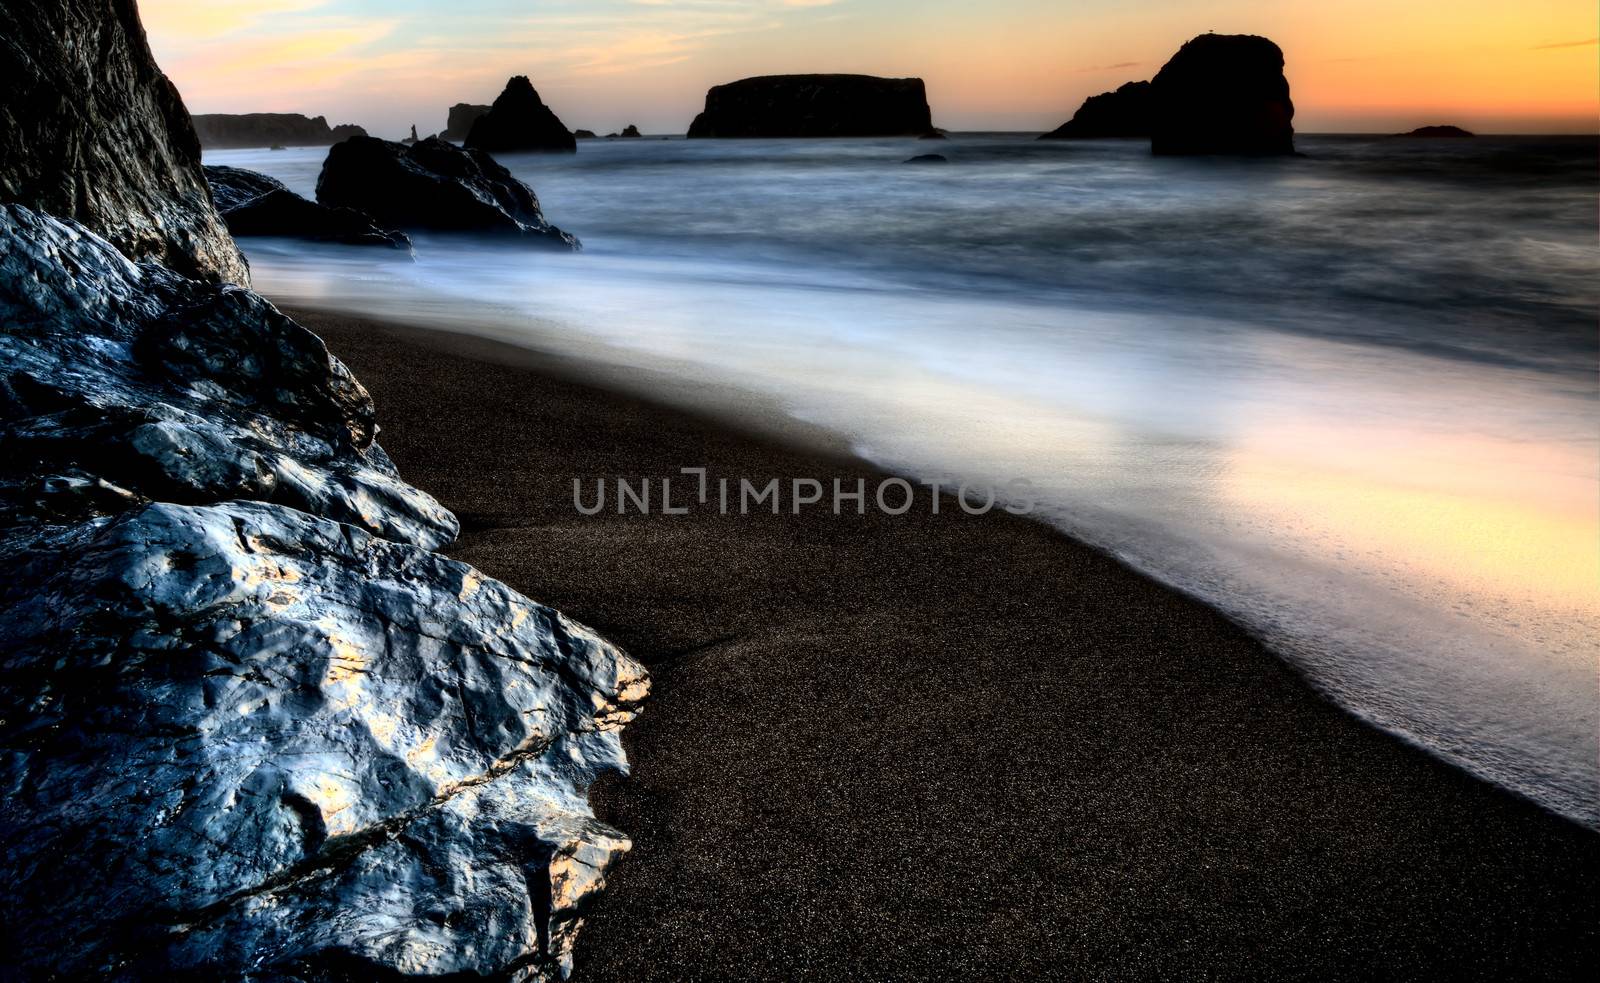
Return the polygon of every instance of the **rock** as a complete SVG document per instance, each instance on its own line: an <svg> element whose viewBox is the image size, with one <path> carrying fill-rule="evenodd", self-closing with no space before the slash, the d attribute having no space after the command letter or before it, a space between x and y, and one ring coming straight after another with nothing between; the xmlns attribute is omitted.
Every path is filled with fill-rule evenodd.
<svg viewBox="0 0 1600 983"><path fill-rule="evenodd" d="M474 122L464 143L467 147L492 153L531 151L572 152L576 150L575 138L548 107L542 101L525 75L511 78L488 112Z"/></svg>
<svg viewBox="0 0 1600 983"><path fill-rule="evenodd" d="M621 132L619 136L623 138L638 138L642 136L637 126L633 124L628 124Z"/></svg>
<svg viewBox="0 0 1600 983"><path fill-rule="evenodd" d="M921 135L918 139L925 140L944 140L948 139L946 131L938 128L934 128L928 132Z"/></svg>
<svg viewBox="0 0 1600 983"><path fill-rule="evenodd" d="M948 159L944 155L936 154L921 154L908 159L903 163L910 164L930 164L947 163Z"/></svg>
<svg viewBox="0 0 1600 983"><path fill-rule="evenodd" d="M688 132L689 138L736 137L818 137L919 136L933 129L923 81L918 78L891 79L860 75L787 75L749 78L709 89L704 111L695 118Z"/></svg>
<svg viewBox="0 0 1600 983"><path fill-rule="evenodd" d="M215 200L231 233L236 236L280 236L356 245L380 246L410 251L412 242L404 233L379 227L365 214L349 208L327 206L302 198L271 177L241 168L208 165L204 169Z"/></svg>
<svg viewBox="0 0 1600 983"><path fill-rule="evenodd" d="M194 116L195 126L202 146L215 149L275 146L328 146L353 136L366 136L366 130L352 123L330 127L324 116L308 117L301 114L273 113L252 113L248 114L202 114Z"/></svg>
<svg viewBox="0 0 1600 983"><path fill-rule="evenodd" d="M0 635L6 642L0 685L0 894L7 975L22 978L315 980L444 977L549 980L565 977L585 904L628 839L594 820L585 791L597 773L627 768L618 733L649 689L643 669L585 628L432 550L454 537L455 518L400 479L375 442L371 399L320 341L250 291L186 279L154 264L133 265L84 227L13 205L0 207L0 539Z"/></svg>
<svg viewBox="0 0 1600 983"><path fill-rule="evenodd" d="M1152 86L1150 82L1140 81L1126 83L1115 91L1088 97L1071 119L1055 130L1043 135L1038 139L1109 138L1150 138L1153 128Z"/></svg>
<svg viewBox="0 0 1600 983"><path fill-rule="evenodd" d="M574 135L575 139L597 139L596 132L585 129L579 129L574 131Z"/></svg>
<svg viewBox="0 0 1600 983"><path fill-rule="evenodd" d="M1466 138L1475 137L1474 133L1459 127L1451 125L1431 125L1421 127L1400 135L1404 137L1427 138Z"/></svg>
<svg viewBox="0 0 1600 983"><path fill-rule="evenodd" d="M446 129L439 135L441 139L458 143L463 142L466 138L476 120L488 112L491 107L487 105L481 105L458 103L449 108Z"/></svg>
<svg viewBox="0 0 1600 983"><path fill-rule="evenodd" d="M331 148L317 182L317 200L325 205L353 208L370 216L382 226L411 230L471 231L521 236L538 243L574 250L580 248L577 238L546 222L533 191L483 151L460 148L440 140L423 140L412 146L367 137L348 140Z"/></svg>
<svg viewBox="0 0 1600 983"><path fill-rule="evenodd" d="M415 124L413 123L410 127L410 132L408 137L402 139L401 143L410 144L414 144L418 142L420 138L418 136Z"/></svg>
<svg viewBox="0 0 1600 983"><path fill-rule="evenodd" d="M248 284L248 267L210 201L200 164L200 147L192 122L175 88L156 66L140 25L134 0L101 0L95 3L61 3L42 0L9 0L0 7L0 76L6 80L0 106L0 200L75 219L116 246L128 259L157 261L190 275Z"/></svg>
<svg viewBox="0 0 1600 983"><path fill-rule="evenodd" d="M1260 156L1294 154L1292 121L1294 113L1281 50L1272 41L1258 36L1205 34L1186 43L1151 81L1152 119L1152 153L1163 155L1229 154Z"/></svg>

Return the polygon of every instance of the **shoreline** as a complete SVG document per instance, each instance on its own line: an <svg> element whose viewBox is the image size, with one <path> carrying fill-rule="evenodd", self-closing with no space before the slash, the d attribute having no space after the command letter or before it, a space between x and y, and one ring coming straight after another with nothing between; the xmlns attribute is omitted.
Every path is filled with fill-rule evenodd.
<svg viewBox="0 0 1600 983"><path fill-rule="evenodd" d="M571 478L665 476L702 461L720 475L883 477L821 433L757 436L631 395L612 377L600 388L570 361L475 338L289 308L351 367L377 400L383 443L405 476L462 517L463 538L447 552L595 629L651 668L656 692L625 736L634 773L594 791L597 812L635 840L579 938L575 977L1007 974L1076 966L1084 975L1221 974L1240 969L1347 977L1461 970L1472 975L1585 975L1600 959L1600 836L1375 729L1320 697L1296 671L1214 610L1026 517L928 513L925 495L907 516L579 516L571 507Z"/></svg>

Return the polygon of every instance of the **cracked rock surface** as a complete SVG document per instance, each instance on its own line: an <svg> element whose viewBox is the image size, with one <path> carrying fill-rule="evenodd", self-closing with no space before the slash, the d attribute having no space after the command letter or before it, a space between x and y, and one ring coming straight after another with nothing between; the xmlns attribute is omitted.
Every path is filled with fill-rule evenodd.
<svg viewBox="0 0 1600 983"><path fill-rule="evenodd" d="M452 515L401 480L376 443L371 399L321 342L250 291L190 281L156 265L134 265L81 226L7 205L0 212L0 549L8 575L0 584L0 943L17 978L330 980L452 975L535 980L565 975L585 904L628 839L594 820L585 791L598 772L627 767L618 736L649 688L642 668L589 630L436 552L457 530Z"/></svg>

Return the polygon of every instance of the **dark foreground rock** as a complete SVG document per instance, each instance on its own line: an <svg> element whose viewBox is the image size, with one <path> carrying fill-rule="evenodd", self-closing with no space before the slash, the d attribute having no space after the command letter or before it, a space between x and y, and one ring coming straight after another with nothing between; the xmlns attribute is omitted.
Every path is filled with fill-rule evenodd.
<svg viewBox="0 0 1600 983"><path fill-rule="evenodd" d="M248 268L211 203L200 167L200 143L177 91L153 61L133 0L99 0L93 3L61 3L48 0L9 0L0 7L0 76L7 80L0 104L0 200L75 219L114 244L127 258L160 262L191 275L248 283Z"/></svg>
<svg viewBox="0 0 1600 983"><path fill-rule="evenodd" d="M440 139L458 143L464 141L476 120L488 112L491 107L487 105L457 103L449 108L446 129L439 134Z"/></svg>
<svg viewBox="0 0 1600 983"><path fill-rule="evenodd" d="M1125 138L1149 138L1153 129L1152 83L1141 81L1127 83L1114 91L1088 97L1071 119L1055 130L1042 135L1039 139Z"/></svg>
<svg viewBox="0 0 1600 983"><path fill-rule="evenodd" d="M455 518L402 480L374 441L374 409L365 391L317 339L250 291L192 281L153 264L135 266L81 226L8 205L0 209L0 446L0 636L5 642L0 689L0 902L8 978L332 980L454 975L527 980L564 976L584 905L628 840L592 817L584 789L599 772L626 767L618 735L648 688L641 668L583 627L432 550L455 536Z"/></svg>
<svg viewBox="0 0 1600 983"><path fill-rule="evenodd" d="M559 119L542 101L526 76L515 76L509 80L504 90L487 112L474 121L464 143L466 147L493 153L528 151L571 152L576 151L576 139Z"/></svg>
<svg viewBox="0 0 1600 983"><path fill-rule="evenodd" d="M1294 154L1292 121L1294 113L1281 50L1272 41L1258 36L1205 34L1186 43L1150 82L1152 152L1159 155L1189 155L1218 154L1261 156Z"/></svg>
<svg viewBox="0 0 1600 983"><path fill-rule="evenodd" d="M472 231L524 237L534 242L569 249L580 248L577 238L546 222L533 191L483 151L460 148L439 139L427 139L410 146L369 137L352 139L331 147L316 185L317 200L325 205L352 208L369 215L382 226L411 230Z"/></svg>
<svg viewBox="0 0 1600 983"><path fill-rule="evenodd" d="M353 136L366 136L366 131L362 127L352 124L329 125L324 116L308 117L301 114L275 113L253 113L249 114L199 114L194 117L195 126L202 146L215 149L283 146L327 146Z"/></svg>
<svg viewBox="0 0 1600 983"><path fill-rule="evenodd" d="M1452 125L1431 125L1421 127L1400 135L1405 137L1424 138L1444 138L1449 139L1470 138L1476 136L1472 132L1460 127Z"/></svg>
<svg viewBox="0 0 1600 983"><path fill-rule="evenodd" d="M274 178L242 168L208 165L204 170L215 201L231 233L236 236L283 236L354 245L380 246L410 251L412 241L402 232L380 228L368 215L349 208L331 207L310 201L296 194Z"/></svg>
<svg viewBox="0 0 1600 983"><path fill-rule="evenodd" d="M923 81L918 78L892 79L861 75L818 75L758 76L710 88L703 112L696 116L687 134L691 138L743 138L921 136L933 129Z"/></svg>

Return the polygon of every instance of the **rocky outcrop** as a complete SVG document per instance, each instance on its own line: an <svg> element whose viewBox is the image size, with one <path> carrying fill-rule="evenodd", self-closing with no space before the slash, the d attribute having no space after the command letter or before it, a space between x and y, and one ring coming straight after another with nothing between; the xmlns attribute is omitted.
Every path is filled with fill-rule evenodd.
<svg viewBox="0 0 1600 983"><path fill-rule="evenodd" d="M316 184L317 200L325 205L352 208L369 215L383 226L408 230L467 231L518 236L539 244L568 249L579 249L577 238L546 222L533 191L483 151L460 148L438 139L428 139L409 146L368 137L351 139L331 148Z"/></svg>
<svg viewBox="0 0 1600 983"><path fill-rule="evenodd" d="M414 144L418 142L419 138L414 122L410 127L410 131L408 136L402 139L401 143L410 144Z"/></svg>
<svg viewBox="0 0 1600 983"><path fill-rule="evenodd" d="M1293 154L1293 107L1284 70L1284 57L1276 43L1259 36L1206 34L1189 41L1171 58L1150 83L1152 152L1159 155L1231 154L1257 156Z"/></svg>
<svg viewBox="0 0 1600 983"><path fill-rule="evenodd" d="M597 135L594 131L583 129L578 129L574 131L574 137L579 140L590 139L596 139Z"/></svg>
<svg viewBox="0 0 1600 983"><path fill-rule="evenodd" d="M637 126L633 124L629 124L617 135L622 138L640 138L642 135Z"/></svg>
<svg viewBox="0 0 1600 983"><path fill-rule="evenodd" d="M158 261L190 275L248 283L248 267L213 207L200 168L200 144L177 91L153 61L133 0L62 3L45 0L9 0L0 7L0 76L6 80L0 104L0 200L75 219L112 243L129 259Z"/></svg>
<svg viewBox="0 0 1600 983"><path fill-rule="evenodd" d="M465 140L476 120L487 113L491 107L487 105L481 105L458 103L449 108L446 129L439 134L440 138L449 141L459 143Z"/></svg>
<svg viewBox="0 0 1600 983"><path fill-rule="evenodd" d="M474 121L463 146L492 153L533 151L572 152L576 151L576 140L559 119L542 101L526 76L515 76L509 80L504 90L487 112Z"/></svg>
<svg viewBox="0 0 1600 983"><path fill-rule="evenodd" d="M1460 127L1452 125L1431 125L1421 127L1400 135L1404 137L1457 139L1475 137L1474 133Z"/></svg>
<svg viewBox="0 0 1600 983"><path fill-rule="evenodd" d="M455 536L455 518L400 478L377 444L370 398L318 339L247 290L190 280L153 264L134 266L83 226L8 205L0 209L0 541L0 635L6 642L0 685L0 904L7 973L21 979L388 979L408 976L550 980L565 975L584 904L628 840L594 819L584 789L599 771L626 768L618 734L648 689L642 669L584 627L433 551Z"/></svg>
<svg viewBox="0 0 1600 983"><path fill-rule="evenodd" d="M860 75L787 75L749 78L709 89L704 110L695 118L687 135L692 138L742 138L918 136L933 130L923 81L918 78L891 79Z"/></svg>
<svg viewBox="0 0 1600 983"><path fill-rule="evenodd" d="M299 114L273 113L253 113L249 114L201 114L194 117L195 126L202 146L215 149L284 146L328 146L353 136L366 136L366 130L354 124L342 124L330 127L324 116L309 117Z"/></svg>
<svg viewBox="0 0 1600 983"><path fill-rule="evenodd" d="M303 198L269 176L241 168L207 165L204 170L215 201L231 233L236 236L279 236L355 245L379 246L410 251L412 241L402 232L380 228L369 216L353 209L327 206Z"/></svg>
<svg viewBox="0 0 1600 983"><path fill-rule="evenodd" d="M1042 135L1039 139L1120 138L1148 138L1152 135L1154 117L1151 82L1138 81L1128 83L1113 91L1090 97L1083 103L1071 119L1055 130Z"/></svg>

